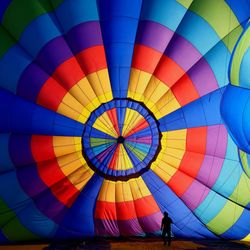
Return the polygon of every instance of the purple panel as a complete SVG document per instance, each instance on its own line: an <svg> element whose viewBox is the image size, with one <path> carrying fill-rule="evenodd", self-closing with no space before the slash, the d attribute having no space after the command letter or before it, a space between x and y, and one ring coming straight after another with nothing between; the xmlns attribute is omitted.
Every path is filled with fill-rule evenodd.
<svg viewBox="0 0 250 250"><path fill-rule="evenodd" d="M188 72L188 74L196 88L196 89L201 97L202 96L215 90L218 88L218 85L215 77L212 70L207 62L204 58L201 58Z"/></svg>
<svg viewBox="0 0 250 250"><path fill-rule="evenodd" d="M220 158L207 155L205 155L202 165L196 179L203 183L207 186L211 188L214 184L218 177L222 167L224 160L224 158Z"/></svg>
<svg viewBox="0 0 250 250"><path fill-rule="evenodd" d="M36 102L37 97L43 85L47 80L50 76L40 68L37 64L33 63L31 63L25 70L22 74L18 83L17 91L17 95L18 95L34 102Z"/></svg>
<svg viewBox="0 0 250 250"><path fill-rule="evenodd" d="M204 200L208 193L211 190L204 185L200 183L196 180L193 181L193 182L187 190L182 196L181 198L185 203L192 211L199 206L200 203Z"/></svg>
<svg viewBox="0 0 250 250"><path fill-rule="evenodd" d="M186 71L188 71L202 56L191 43L186 40L182 37L175 33L164 53L165 55L169 57L173 60L181 67Z"/></svg>
<svg viewBox="0 0 250 250"><path fill-rule="evenodd" d="M141 44L152 48L163 53L167 46L173 35L173 31L170 30L161 24L150 21L140 21L137 32L136 43L137 44Z"/></svg>
<svg viewBox="0 0 250 250"><path fill-rule="evenodd" d="M46 72L50 75L55 71L58 66L68 59L72 57L73 57L73 55L70 49L65 41L63 37L57 37L49 42L42 48L37 57L36 60Z"/></svg>
<svg viewBox="0 0 250 250"><path fill-rule="evenodd" d="M140 235L144 233L137 218L132 218L134 219L124 220L118 220L118 225L121 235L126 236L131 236Z"/></svg>
<svg viewBox="0 0 250 250"><path fill-rule="evenodd" d="M30 149L31 137L32 136L24 135L12 135L11 134L9 147L11 159L15 166L22 166L34 163L35 162L32 156L32 153Z"/></svg>
<svg viewBox="0 0 250 250"><path fill-rule="evenodd" d="M161 212L157 212L157 213L147 216L138 218L138 220L142 228L145 233L153 233L159 231L161 227L162 214Z"/></svg>
<svg viewBox="0 0 250 250"><path fill-rule="evenodd" d="M216 126L211 126L207 127L207 137L206 154L214 156L217 156L224 159L226 153L227 145L228 134L226 129L224 125L214 125Z"/></svg>
<svg viewBox="0 0 250 250"><path fill-rule="evenodd" d="M66 207L61 203L57 200L48 188L41 180L37 171L36 166L37 165L31 165L18 169L17 174L19 182L23 189L33 200L39 210L50 219L51 219L57 223L60 223L68 209L67 207Z"/></svg>
<svg viewBox="0 0 250 250"><path fill-rule="evenodd" d="M113 220L107 220L95 219L95 231L96 235L103 236L112 236L116 237L120 236L120 234L117 222Z"/></svg>
<svg viewBox="0 0 250 250"><path fill-rule="evenodd" d="M74 54L76 54L87 48L103 44L101 31L99 22L95 21L90 22L82 23L72 28L66 35L66 36L68 43L72 50Z"/></svg>

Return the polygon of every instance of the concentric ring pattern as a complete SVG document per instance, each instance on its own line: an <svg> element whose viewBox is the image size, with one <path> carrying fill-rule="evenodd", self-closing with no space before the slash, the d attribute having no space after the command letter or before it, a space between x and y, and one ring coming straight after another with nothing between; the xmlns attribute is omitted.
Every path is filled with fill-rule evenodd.
<svg viewBox="0 0 250 250"><path fill-rule="evenodd" d="M232 51L250 15L250 5L248 1L227 0L123 0L39 0L35 1L3 0L0 4L0 133L0 242L27 240L78 238L90 236L135 236L159 235L162 213L167 210L174 223L172 229L176 237L249 239L250 229L250 180L241 167L237 147L228 134L220 114L220 101L228 81L227 72Z"/></svg>
<svg viewBox="0 0 250 250"><path fill-rule="evenodd" d="M86 122L85 129L82 139L83 147L83 154L94 171L105 178L110 178L113 180L127 180L132 177L138 176L148 169L150 165L160 147L159 143L160 137L158 126L153 115L148 112L147 109L137 102L123 99L118 99L104 104L92 113L88 121Z"/></svg>

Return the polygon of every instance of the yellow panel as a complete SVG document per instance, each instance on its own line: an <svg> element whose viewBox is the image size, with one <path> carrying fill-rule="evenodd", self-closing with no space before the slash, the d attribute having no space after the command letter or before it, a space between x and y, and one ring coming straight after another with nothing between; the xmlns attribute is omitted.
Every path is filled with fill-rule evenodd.
<svg viewBox="0 0 250 250"><path fill-rule="evenodd" d="M81 138L79 137L66 137L54 136L53 139L54 152L57 157L75 152L76 151L80 151L80 153L82 148L81 143Z"/></svg>
<svg viewBox="0 0 250 250"><path fill-rule="evenodd" d="M76 111L70 107L63 103L60 103L60 104L57 110L57 113L61 114L70 118L77 121L79 116L80 116L80 113L77 111Z"/></svg>
<svg viewBox="0 0 250 250"><path fill-rule="evenodd" d="M249 190L250 184L250 179L246 176L247 175L243 172L241 176L237 186L232 194L231 193L230 199L243 206L245 206L249 204L250 202L250 188Z"/></svg>
<svg viewBox="0 0 250 250"><path fill-rule="evenodd" d="M148 72L141 71L137 69L132 68L131 71L129 84L128 93L128 97L132 98L138 101L142 101L142 97L145 90L149 82L152 75L153 74L146 73Z"/></svg>
<svg viewBox="0 0 250 250"><path fill-rule="evenodd" d="M123 137L124 136L129 132L130 132L131 129L135 127L136 124L143 119L144 119L143 116L140 115L140 113L134 110L127 108L126 111L124 122L122 133Z"/></svg>
<svg viewBox="0 0 250 250"><path fill-rule="evenodd" d="M187 130L188 129L180 129L182 130L177 130L173 131L165 132L162 134L166 134L166 138L169 139L185 140L186 140Z"/></svg>
<svg viewBox="0 0 250 250"><path fill-rule="evenodd" d="M66 175L70 174L73 170L74 172L74 164L78 165L76 163L76 161L79 159L77 154L74 152L75 153L68 154L57 158L57 161L61 168L62 168L67 165L70 164L72 165L72 169L71 166L69 167L67 167L68 171ZM79 165L80 167L81 163L79 160ZM72 171L70 170L73 169Z"/></svg>
<svg viewBox="0 0 250 250"><path fill-rule="evenodd" d="M171 90L168 91L163 95L161 99L156 103L156 106L159 111L155 115L157 119L159 119L168 114L180 108L181 106L176 99Z"/></svg>
<svg viewBox="0 0 250 250"><path fill-rule="evenodd" d="M101 187L101 189L99 193L98 200L100 201L115 202L116 190L115 188L116 186L115 182L109 180L105 180L105 178Z"/></svg>
<svg viewBox="0 0 250 250"><path fill-rule="evenodd" d="M168 148L181 149L185 149L186 147L186 141L184 140L169 140L167 141L168 145Z"/></svg>
<svg viewBox="0 0 250 250"><path fill-rule="evenodd" d="M176 173L177 169L168 164L163 161L159 164L153 163L151 167L152 171L153 171L166 183L170 180L172 176Z"/></svg>
<svg viewBox="0 0 250 250"><path fill-rule="evenodd" d="M81 104L89 110L92 110L96 108L97 107L95 107L89 106L92 101L93 100L97 97L96 96L87 78L85 77L78 82L77 85L73 86L71 90L70 91L78 100ZM89 109L88 107L92 107L92 108Z"/></svg>
<svg viewBox="0 0 250 250"><path fill-rule="evenodd" d="M106 93L112 93L112 91L109 77L108 70L106 69L104 69L97 72L97 73L102 86L103 92ZM112 95L110 100L114 97ZM108 99L107 101L109 101Z"/></svg>
<svg viewBox="0 0 250 250"><path fill-rule="evenodd" d="M97 97L104 94L103 88L97 73L95 72L93 73L92 73L88 75L87 74L87 78L89 81L93 90L94 90L95 96Z"/></svg>
<svg viewBox="0 0 250 250"><path fill-rule="evenodd" d="M220 212L219 214L218 214L208 223L205 225L209 228L212 229L213 232L220 235L221 234L222 234L230 228L239 218L243 212L244 210L244 208L236 204L229 200L228 200L223 208Z"/></svg>
<svg viewBox="0 0 250 250"><path fill-rule="evenodd" d="M123 145L121 144L120 143L120 147L119 156L120 160L117 166L116 165L116 170L125 170L133 168L133 165Z"/></svg>
<svg viewBox="0 0 250 250"><path fill-rule="evenodd" d="M119 181L117 182L116 183L116 188L115 192L116 196L116 202L130 201L133 200L132 194L131 193L130 186L128 182L123 182Z"/></svg>
<svg viewBox="0 0 250 250"><path fill-rule="evenodd" d="M88 182L93 175L95 173L90 169L84 169L83 167L79 167L73 174L69 176L69 179L74 186L79 190L82 190Z"/></svg>
<svg viewBox="0 0 250 250"><path fill-rule="evenodd" d="M112 136L114 137L118 137L118 135L114 127L114 125L107 114L108 113L103 113L102 115L98 117L98 118L93 125L93 127Z"/></svg>
<svg viewBox="0 0 250 250"><path fill-rule="evenodd" d="M250 242L250 234L248 234L244 239L243 237L242 241L246 241Z"/></svg>
<svg viewBox="0 0 250 250"><path fill-rule="evenodd" d="M144 93L144 96L151 102L155 104L164 94L166 94L169 89L169 87L158 79L155 77L153 75Z"/></svg>
<svg viewBox="0 0 250 250"><path fill-rule="evenodd" d="M81 113L84 107L83 107L81 103L80 103L68 92L64 97L62 100L62 102L73 109L79 113Z"/></svg>
<svg viewBox="0 0 250 250"><path fill-rule="evenodd" d="M141 177L137 177L139 178L130 179L129 182L130 187L133 199L134 200L141 199L139 198L145 197L151 195L151 194L145 183Z"/></svg>

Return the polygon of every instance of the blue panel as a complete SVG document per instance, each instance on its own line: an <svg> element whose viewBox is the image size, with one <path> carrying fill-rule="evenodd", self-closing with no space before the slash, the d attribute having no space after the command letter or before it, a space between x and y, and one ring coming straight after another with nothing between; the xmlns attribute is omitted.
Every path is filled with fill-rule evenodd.
<svg viewBox="0 0 250 250"><path fill-rule="evenodd" d="M54 19L52 15L46 14L41 16L40 16L29 24L29 25L25 30L22 35L20 39L20 44L29 51L30 54L34 57L36 57L38 53L44 45L54 38L61 35L56 25L55 26L56 20L52 20ZM35 38L35 43L34 41Z"/></svg>
<svg viewBox="0 0 250 250"><path fill-rule="evenodd" d="M186 237L193 238L191 237L202 238L209 237L214 238L218 238L212 234L183 202L161 179L150 170L143 174L142 177L153 196L158 205L162 212L167 211L170 217L173 221L172 232L178 237Z"/></svg>
<svg viewBox="0 0 250 250"><path fill-rule="evenodd" d="M179 27L178 27L176 32L187 40L203 55L207 53L215 44L221 40L211 26L202 18L198 15L192 12L188 11L185 16Z"/></svg>
<svg viewBox="0 0 250 250"><path fill-rule="evenodd" d="M0 173L2 173L6 171L9 171L14 169L14 166L10 157L9 148L9 141L10 135L8 134L1 134L0 137L0 147L1 151L0 158Z"/></svg>
<svg viewBox="0 0 250 250"><path fill-rule="evenodd" d="M3 243L7 243L8 241L8 240L4 235L2 231L0 229L0 243L2 244Z"/></svg>
<svg viewBox="0 0 250 250"><path fill-rule="evenodd" d="M239 218L232 227L227 230L226 232L221 235L224 238L236 239L240 240L248 236L249 232L250 210L244 209L243 212Z"/></svg>
<svg viewBox="0 0 250 250"><path fill-rule="evenodd" d="M244 21L249 19L250 7L249 0L241 0L240 2L237 0L226 0L227 3L230 7L236 16L239 22L242 23Z"/></svg>
<svg viewBox="0 0 250 250"><path fill-rule="evenodd" d="M155 1L149 0L144 0L140 19L143 20L149 20L160 23L164 26L165 26L174 31L175 31L182 19L186 12L186 8L185 8L175 0L153 0Z"/></svg>
<svg viewBox="0 0 250 250"><path fill-rule="evenodd" d="M95 205L97 197L103 181L103 178L95 174L88 182L79 196L67 213L57 233L57 237L62 238L68 238L77 237L82 238L84 234L84 236L94 236L95 231L94 228L94 219L93 221L95 210ZM75 223L79 221L81 223Z"/></svg>
<svg viewBox="0 0 250 250"><path fill-rule="evenodd" d="M38 210L31 199L25 194L20 186L15 172L9 172L0 176L0 196L11 210L13 210L24 227L28 228L29 231L42 237L53 237L56 229L57 229L57 225L51 221ZM8 192L5 191L8 190ZM10 185L11 182L11 187Z"/></svg>
<svg viewBox="0 0 250 250"><path fill-rule="evenodd" d="M27 55L25 51L22 51L24 50L17 45L8 50L6 54L1 58L0 63L0 86L14 93L16 93L16 89L18 81L25 68L32 62L32 58Z"/></svg>
<svg viewBox="0 0 250 250"><path fill-rule="evenodd" d="M250 87L249 69L250 67L250 48L248 48L245 53L242 59L240 66L239 78L239 82L241 87L244 87L249 89Z"/></svg>
<svg viewBox="0 0 250 250"><path fill-rule="evenodd" d="M22 99L4 90L0 90L0 111L2 115L0 118L0 128L2 133L10 133L8 132L31 134L56 135L81 136L83 129L83 124L49 110L37 105Z"/></svg>
<svg viewBox="0 0 250 250"><path fill-rule="evenodd" d="M8 7L11 1L12 0L1 0L0 5L0 21L1 23L4 15L4 14Z"/></svg>
<svg viewBox="0 0 250 250"><path fill-rule="evenodd" d="M130 73L130 68L132 60L134 45L138 24L141 8L141 0L129 0L125 1L121 0L102 0L98 1L99 13L103 38L110 78L113 95L116 98L123 98L127 97L128 84Z"/></svg>
<svg viewBox="0 0 250 250"><path fill-rule="evenodd" d="M226 47L223 41L220 41L217 45L210 50L204 57L209 64L211 68L219 86L220 87L222 87L229 83L228 75L228 71L229 63L231 57L231 53L229 51Z"/></svg>
<svg viewBox="0 0 250 250"><path fill-rule="evenodd" d="M159 120L160 124L160 129L162 132L165 131L188 128L204 126L215 125L222 124L222 121L220 113L220 102L221 98L224 88L220 88L202 97L171 113L164 117Z"/></svg>
<svg viewBox="0 0 250 250"><path fill-rule="evenodd" d="M98 20L98 14L97 10L96 1L90 0L65 0L55 11L57 16L59 19L61 24L64 29L65 33L67 32L73 27L81 23L85 22Z"/></svg>
<svg viewBox="0 0 250 250"><path fill-rule="evenodd" d="M223 97L221 103L221 112L222 116L231 135L234 141L239 147L242 150L250 154L250 144L249 146L250 138L250 121L249 117L250 107L250 90L238 87L232 85L228 85L225 92L224 91Z"/></svg>

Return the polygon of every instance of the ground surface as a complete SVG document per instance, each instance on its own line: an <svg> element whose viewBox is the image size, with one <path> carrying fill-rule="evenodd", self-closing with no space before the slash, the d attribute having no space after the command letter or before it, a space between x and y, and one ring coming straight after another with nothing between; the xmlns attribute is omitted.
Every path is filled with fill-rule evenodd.
<svg viewBox="0 0 250 250"><path fill-rule="evenodd" d="M250 242L238 242L222 241L202 240L196 241L198 240L182 240L174 239L171 244L171 246L164 246L160 239L152 238L154 239L144 239L110 240L88 241L84 242L81 246L73 242L69 243L48 244L24 245L0 246L0 250L110 250L108 249L117 250L130 250L134 249L139 250L161 250L165 249L182 250L192 250L190 249L201 250L245 250L250 249Z"/></svg>

